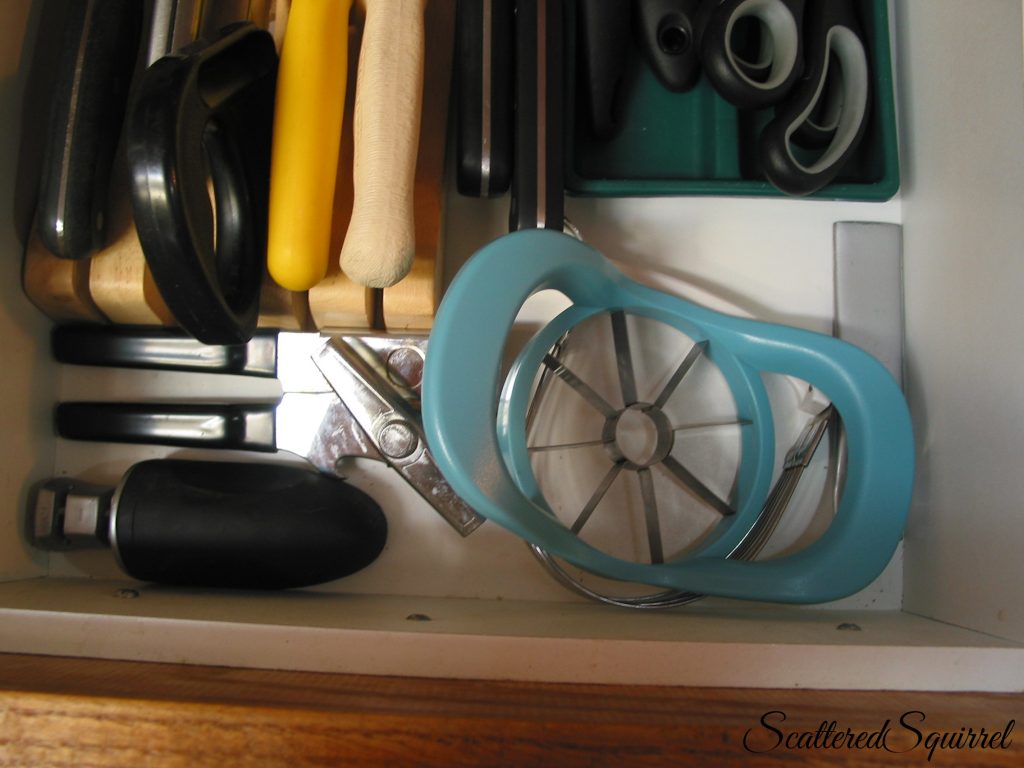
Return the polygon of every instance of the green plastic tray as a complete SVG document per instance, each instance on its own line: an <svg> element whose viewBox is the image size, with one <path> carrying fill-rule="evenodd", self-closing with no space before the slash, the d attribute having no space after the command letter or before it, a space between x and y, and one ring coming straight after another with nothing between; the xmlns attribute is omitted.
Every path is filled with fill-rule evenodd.
<svg viewBox="0 0 1024 768"><path fill-rule="evenodd" d="M574 101L576 67L569 67L567 129L566 188L569 194L584 196L667 196L672 195L785 196L761 176L755 153L757 131L771 118L771 111L741 112L720 97L703 77L692 91L680 95L664 90L634 47L626 78L622 131L606 142L592 136ZM899 170L887 7L886 0L859 0L859 9L873 73L872 101L868 129L857 152L835 181L810 197L815 198L885 202L899 189ZM575 51L575 3L570 0L568 21L569 51Z"/></svg>

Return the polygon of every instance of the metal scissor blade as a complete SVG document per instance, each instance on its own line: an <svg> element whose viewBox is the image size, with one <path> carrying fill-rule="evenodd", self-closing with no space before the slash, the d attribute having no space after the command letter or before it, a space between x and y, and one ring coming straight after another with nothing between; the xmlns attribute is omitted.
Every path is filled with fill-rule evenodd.
<svg viewBox="0 0 1024 768"><path fill-rule="evenodd" d="M377 369L372 359L372 350L357 351L358 340L348 341L335 337L323 346L315 358L316 365L386 462L393 468L461 535L466 536L484 521L454 493L435 464L427 449L419 411L388 381L386 372Z"/></svg>

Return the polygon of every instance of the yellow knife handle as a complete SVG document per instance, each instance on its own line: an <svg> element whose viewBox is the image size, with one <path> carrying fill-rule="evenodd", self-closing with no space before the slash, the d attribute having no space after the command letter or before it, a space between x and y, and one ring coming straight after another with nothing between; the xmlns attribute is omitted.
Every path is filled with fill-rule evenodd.
<svg viewBox="0 0 1024 768"><path fill-rule="evenodd" d="M335 185L347 83L349 20L351 0L292 0L279 62L273 131L267 263L270 275L280 286L293 291L306 291L325 277L329 255Z"/></svg>
<svg viewBox="0 0 1024 768"><path fill-rule="evenodd" d="M353 164L353 210L340 257L341 269L355 282L372 288L385 288L396 283L410 271L416 247L413 213L413 194L420 127L425 50L424 29L425 0L366 0L366 17L358 67L353 124L354 157Z"/></svg>

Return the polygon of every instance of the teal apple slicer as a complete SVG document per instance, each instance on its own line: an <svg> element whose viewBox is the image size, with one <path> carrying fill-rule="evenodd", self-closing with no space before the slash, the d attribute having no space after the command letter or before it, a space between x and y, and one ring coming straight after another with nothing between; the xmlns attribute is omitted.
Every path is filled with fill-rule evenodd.
<svg viewBox="0 0 1024 768"><path fill-rule="evenodd" d="M810 331L723 314L629 280L600 253L576 239L553 229L529 229L506 235L478 251L454 278L438 310L425 365L422 395L424 426L434 459L455 492L477 512L524 539L545 556L615 582L648 585L669 596L711 596L789 603L818 603L845 597L869 585L887 565L902 535L912 491L914 448L908 408L897 384L882 364L852 344ZM824 529L813 539L766 557L754 559L777 520L765 530L768 509L778 513L781 480L772 477L798 467L809 442L822 436L805 432L787 457L779 456L772 397L766 384L776 374L805 382L829 401L828 413L841 421L846 451L841 495ZM511 332L522 307L535 293L551 289L562 293L570 304L520 348L510 366L505 362ZM600 530L635 512L641 522L609 537L618 543L629 540L642 558L599 543ZM653 372L635 364L631 345L655 344L673 364ZM588 364L582 352L612 358L616 373L609 382L579 372ZM696 510L681 521L663 519L662 508L683 498ZM558 438L549 433L543 446L531 445L530 434L571 424ZM572 356L563 354L565 340L588 339ZM544 403L557 388L565 394L556 406ZM637 489L638 504L619 494L629 487ZM657 595L647 605L660 607Z"/></svg>

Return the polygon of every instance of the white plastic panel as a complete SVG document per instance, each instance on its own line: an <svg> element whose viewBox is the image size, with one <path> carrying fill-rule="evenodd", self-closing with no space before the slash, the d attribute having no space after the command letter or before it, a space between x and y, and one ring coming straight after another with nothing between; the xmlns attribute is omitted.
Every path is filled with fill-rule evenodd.
<svg viewBox="0 0 1024 768"><path fill-rule="evenodd" d="M906 542L905 605L909 610L1000 636L1024 640L1024 557L1024 472L1020 471L1024 448L1024 342L1021 335L1021 298L1024 294L1024 214L1024 65L1021 46L1022 8L1018 0L908 0L896 4L904 132L904 220L908 385L920 452L916 498Z"/></svg>
<svg viewBox="0 0 1024 768"><path fill-rule="evenodd" d="M590 603L441 599L404 596L352 596L313 592L295 595L171 590L122 582L75 580L24 581L0 586L0 627L17 626L18 633L0 634L0 646L9 651L122 659L348 673L536 681L733 687L1017 691L1024 689L1021 646L896 611L809 611L782 607L702 604L694 610L630 615Z"/></svg>

